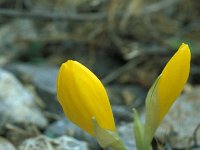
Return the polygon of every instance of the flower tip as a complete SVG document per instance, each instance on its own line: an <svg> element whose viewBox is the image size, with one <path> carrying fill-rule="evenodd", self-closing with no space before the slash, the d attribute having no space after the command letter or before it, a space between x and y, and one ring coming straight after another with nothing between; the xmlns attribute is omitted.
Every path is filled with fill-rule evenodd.
<svg viewBox="0 0 200 150"><path fill-rule="evenodd" d="M189 44L182 43L178 50L179 51L184 55L188 57L190 59L191 58L191 54L190 49L188 45Z"/></svg>
<svg viewBox="0 0 200 150"><path fill-rule="evenodd" d="M67 65L71 64L75 62L74 60L68 60L61 65L65 64L63 65L67 64L69 64Z"/></svg>
<svg viewBox="0 0 200 150"><path fill-rule="evenodd" d="M180 47L178 48L181 49L190 50L188 44L182 43Z"/></svg>
<svg viewBox="0 0 200 150"><path fill-rule="evenodd" d="M62 63L61 68L70 68L71 69L75 67L76 69L78 65L79 68L81 66L80 63L76 62L78 61L72 60L67 60L66 62Z"/></svg>
<svg viewBox="0 0 200 150"><path fill-rule="evenodd" d="M189 49L189 48L188 44L182 43L179 48L179 50L185 50Z"/></svg>
<svg viewBox="0 0 200 150"><path fill-rule="evenodd" d="M182 43L181 46L188 46L188 44Z"/></svg>

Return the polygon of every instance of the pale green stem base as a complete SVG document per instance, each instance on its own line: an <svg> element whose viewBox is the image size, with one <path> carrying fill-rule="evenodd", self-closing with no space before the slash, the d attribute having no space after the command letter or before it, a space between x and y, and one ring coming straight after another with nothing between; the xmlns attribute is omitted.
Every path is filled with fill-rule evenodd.
<svg viewBox="0 0 200 150"><path fill-rule="evenodd" d="M94 126L95 133L95 137L100 145L104 148L112 148L114 150L126 150L126 148L124 144L120 139L117 133L117 132L104 129L99 126L95 118L92 118L92 119Z"/></svg>
<svg viewBox="0 0 200 150"><path fill-rule="evenodd" d="M126 150L126 148L124 144L120 141L118 141L114 142L112 145L108 146L114 150Z"/></svg>

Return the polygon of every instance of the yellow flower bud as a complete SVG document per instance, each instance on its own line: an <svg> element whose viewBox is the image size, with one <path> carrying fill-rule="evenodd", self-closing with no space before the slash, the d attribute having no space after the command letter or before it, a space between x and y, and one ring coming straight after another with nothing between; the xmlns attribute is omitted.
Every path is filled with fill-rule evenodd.
<svg viewBox="0 0 200 150"><path fill-rule="evenodd" d="M190 70L190 63L191 55L189 47L185 44L183 43L179 48L177 52L174 55L169 61L165 67L161 74L156 80L149 91L147 95L146 102L146 114L145 131L145 135L144 139L145 143L146 146L150 145L151 141L156 130L170 108L176 99L180 94L188 78Z"/></svg>
<svg viewBox="0 0 200 150"><path fill-rule="evenodd" d="M57 81L57 97L63 109L66 116L74 123L78 126L83 129L91 135L95 136L94 130L94 126L92 122L92 118L94 117L101 128L113 131L115 131L115 125L113 116L108 97L105 89L100 80L87 68L78 62L70 60L64 63L63 63L59 71Z"/></svg>
<svg viewBox="0 0 200 150"><path fill-rule="evenodd" d="M161 74L161 76L158 82L158 89L157 89L158 99L159 105L158 103L159 109L159 121L160 123L170 108L173 103L180 94L188 78L190 70L190 64L191 54L188 45L183 43L179 48L178 50L170 60L165 67Z"/></svg>

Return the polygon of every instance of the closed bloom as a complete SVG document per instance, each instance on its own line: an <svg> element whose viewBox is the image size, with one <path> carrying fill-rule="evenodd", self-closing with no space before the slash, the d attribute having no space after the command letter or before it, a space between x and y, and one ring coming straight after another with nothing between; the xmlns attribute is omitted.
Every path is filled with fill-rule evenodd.
<svg viewBox="0 0 200 150"><path fill-rule="evenodd" d="M94 126L92 122L92 118L94 117L101 128L113 131L115 131L115 125L113 116L108 97L105 89L100 80L87 68L78 62L70 60L64 63L63 63L59 71L57 81L57 97L63 109L65 114L69 119L78 126L88 132L90 135L95 136L94 130Z"/></svg>
<svg viewBox="0 0 200 150"><path fill-rule="evenodd" d="M159 105L158 103L160 113L159 114L159 121L163 121L162 120L170 108L173 103L180 94L188 78L190 70L190 66L191 54L188 45L183 43L179 48L177 52L174 55L169 61L165 67L161 74L161 76L158 82L158 99Z"/></svg>
<svg viewBox="0 0 200 150"><path fill-rule="evenodd" d="M186 82L188 78L190 70L190 64L191 54L188 45L183 43L179 48L177 52L174 55L169 61L165 67L161 74L154 83L150 90L149 90L146 101L146 113L145 134L145 139L146 145L149 145L157 128L165 116L176 99L180 94L183 89Z"/></svg>

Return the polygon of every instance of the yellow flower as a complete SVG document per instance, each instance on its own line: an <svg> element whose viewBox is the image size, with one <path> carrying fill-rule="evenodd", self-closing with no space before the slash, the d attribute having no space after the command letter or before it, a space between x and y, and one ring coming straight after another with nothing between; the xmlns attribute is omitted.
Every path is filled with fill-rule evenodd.
<svg viewBox="0 0 200 150"><path fill-rule="evenodd" d="M90 135L95 136L94 130L94 126L92 122L92 118L94 117L101 128L113 131L115 131L115 125L113 116L108 97L105 89L100 80L87 68L78 62L70 60L64 63L63 63L59 71L57 81L57 97L63 109L66 116L74 123L81 128L88 132Z"/></svg>
<svg viewBox="0 0 200 150"><path fill-rule="evenodd" d="M147 95L146 102L146 116L144 140L147 147L145 149L149 146L156 130L163 119L176 99L180 94L188 78L190 70L190 63L191 55L189 47L185 44L183 43L179 48L177 52L174 55L169 61L165 67L161 74L154 83L149 91Z"/></svg>
<svg viewBox="0 0 200 150"><path fill-rule="evenodd" d="M159 109L159 121L160 123L170 108L173 103L180 94L188 78L190 70L190 64L191 54L188 45L183 43L179 48L178 50L170 60L165 67L161 74L161 76L158 82L158 99L159 105L158 103Z"/></svg>

